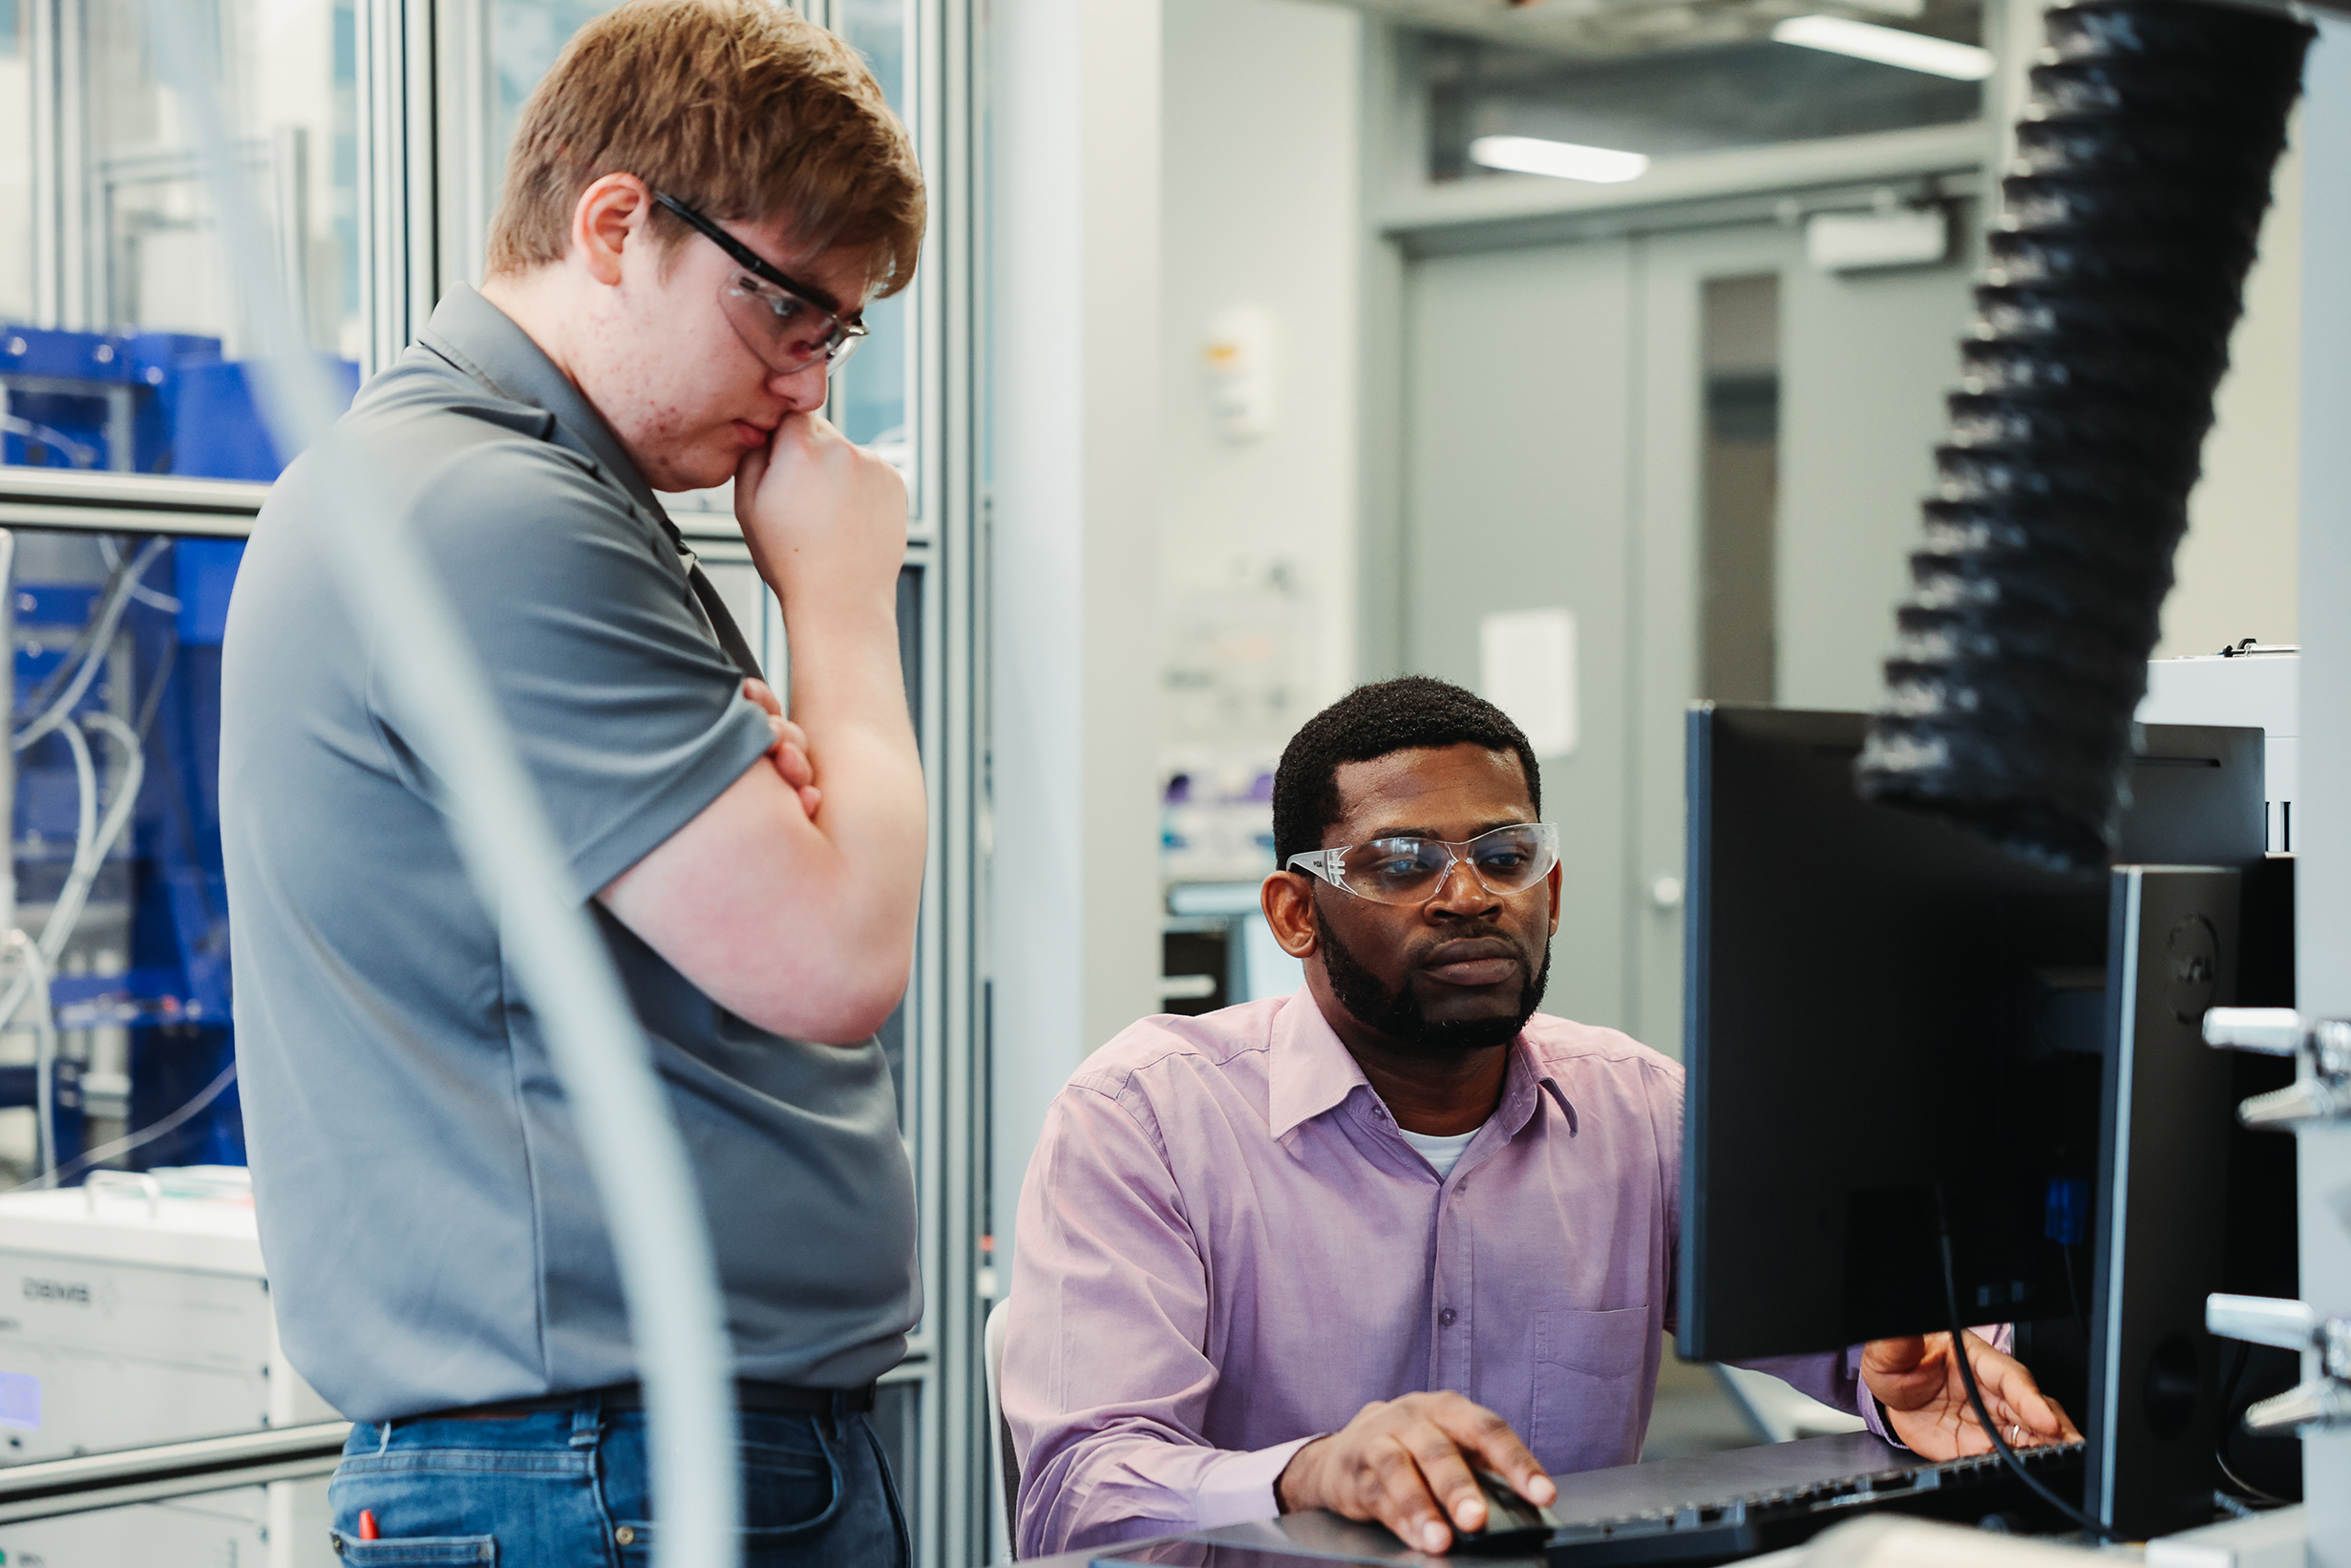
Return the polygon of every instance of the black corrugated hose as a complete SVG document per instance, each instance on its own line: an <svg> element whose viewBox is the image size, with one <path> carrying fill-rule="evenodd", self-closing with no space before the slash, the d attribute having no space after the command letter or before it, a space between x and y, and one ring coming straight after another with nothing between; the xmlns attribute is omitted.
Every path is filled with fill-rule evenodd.
<svg viewBox="0 0 2351 1568"><path fill-rule="evenodd" d="M2213 407L2313 28L2286 15L2192 0L2086 0L2051 11L1989 255L1938 473L1887 675L1889 693L1855 769L1862 795L1951 816L2043 862L2081 868L2105 864L2127 801L2132 726Z"/></svg>

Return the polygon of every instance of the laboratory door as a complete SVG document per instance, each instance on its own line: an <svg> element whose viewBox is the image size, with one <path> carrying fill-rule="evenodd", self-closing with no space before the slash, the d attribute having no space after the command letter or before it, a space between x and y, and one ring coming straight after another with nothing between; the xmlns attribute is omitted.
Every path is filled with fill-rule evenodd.
<svg viewBox="0 0 2351 1568"><path fill-rule="evenodd" d="M1532 733L1543 771L1543 816L1560 827L1565 896L1544 1010L1609 1024L1627 1017L1627 938L1620 916L1628 804L1626 689L1622 658L1632 634L1632 479L1635 279L1631 241L1427 258L1408 273L1405 499L1398 612L1405 667L1477 689L1486 685L1480 652L1514 612L1564 611L1568 665L1554 672L1569 689L1533 693L1568 709L1549 738ZM1520 705L1493 693L1522 720Z"/></svg>
<svg viewBox="0 0 2351 1568"><path fill-rule="evenodd" d="M1695 698L1862 710L1874 704L1900 595L1969 307L1973 244L1963 238L1945 265L1863 274L1828 274L1806 262L1802 228L1771 222L1426 258L1408 265L1397 617L1402 666L1483 689L1522 719L1542 756L1545 817L1561 827L1564 901L1544 1010L1625 1030L1677 1056L1681 1046L1684 713ZM1955 235L1974 235L1971 212L1954 213Z"/></svg>

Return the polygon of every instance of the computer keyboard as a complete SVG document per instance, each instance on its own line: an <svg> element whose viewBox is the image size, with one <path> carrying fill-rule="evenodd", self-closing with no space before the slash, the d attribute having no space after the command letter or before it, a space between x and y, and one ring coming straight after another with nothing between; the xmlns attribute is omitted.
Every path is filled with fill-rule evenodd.
<svg viewBox="0 0 2351 1568"><path fill-rule="evenodd" d="M1699 1568L1796 1544L1845 1519L1880 1508L1975 1526L1998 1515L2015 1531L2059 1533L2071 1529L1991 1456L1936 1463L1860 1431L1554 1476L1558 1493L1542 1529L1504 1529L1488 1537L1460 1537L1449 1561L1458 1568L1624 1568L1651 1564ZM1096 1565L1159 1564L1174 1568L1330 1568L1337 1563L1443 1568L1443 1562L1406 1548L1384 1529L1320 1511L1232 1525L1170 1540L1112 1548L1088 1560ZM2085 1446L2077 1444L2023 1451L2026 1466L2060 1496L2078 1496L2084 1488Z"/></svg>
<svg viewBox="0 0 2351 1568"><path fill-rule="evenodd" d="M1999 1515L2015 1530L2038 1532L2062 1530L2066 1524L2006 1468L1997 1454L1936 1463L1908 1465L1651 1507L1607 1518L1583 1517L1559 1525L1541 1551L1551 1568L1625 1568L1640 1564L1678 1564L1694 1568L1801 1543L1822 1530L1864 1512L1887 1510L1973 1525ZM2019 1456L2032 1473L2061 1496L2080 1495L2086 1445L2076 1443L2023 1450Z"/></svg>

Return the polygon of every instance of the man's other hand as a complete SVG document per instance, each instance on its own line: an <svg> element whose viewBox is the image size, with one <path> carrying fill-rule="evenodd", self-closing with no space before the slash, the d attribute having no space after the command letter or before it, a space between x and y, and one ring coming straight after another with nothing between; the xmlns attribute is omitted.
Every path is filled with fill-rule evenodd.
<svg viewBox="0 0 2351 1568"><path fill-rule="evenodd" d="M795 632L802 613L842 607L842 600L859 608L877 592L891 606L906 546L908 507L903 478L889 462L855 445L819 413L794 413L785 415L768 446L747 452L738 469L734 492L736 515L761 576L775 591Z"/></svg>
<svg viewBox="0 0 2351 1568"><path fill-rule="evenodd" d="M1865 1346L1861 1371L1863 1384L1886 1409L1895 1436L1920 1456L1938 1461L1992 1450L1969 1401L1949 1333L1872 1342ZM2076 1440L2082 1436L2055 1400L2043 1393L2027 1368L1971 1331L1962 1340L1987 1411L2012 1449Z"/></svg>
<svg viewBox="0 0 2351 1568"><path fill-rule="evenodd" d="M743 683L743 696L765 710L773 741L767 755L785 783L796 792L808 816L815 819L821 800L821 791L814 784L815 773L807 736L800 727L784 717L780 700L764 681L747 677Z"/></svg>
<svg viewBox="0 0 2351 1568"><path fill-rule="evenodd" d="M1297 1451L1276 1483L1276 1496L1284 1513L1323 1508L1355 1520L1377 1519L1408 1546L1434 1553L1449 1549L1454 1529L1476 1532L1487 1525L1488 1506L1472 1471L1472 1464L1504 1477L1528 1502L1547 1507L1557 1493L1535 1458L1501 1417L1453 1392L1412 1393L1391 1402L1369 1403L1340 1431L1312 1441Z"/></svg>

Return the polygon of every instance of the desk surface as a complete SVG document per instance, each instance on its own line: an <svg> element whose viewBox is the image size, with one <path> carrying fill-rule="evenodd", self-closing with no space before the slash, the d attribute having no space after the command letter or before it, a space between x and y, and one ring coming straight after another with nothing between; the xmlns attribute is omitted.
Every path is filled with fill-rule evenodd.
<svg viewBox="0 0 2351 1568"><path fill-rule="evenodd" d="M1906 1472L1929 1463L1866 1433L1848 1433L1554 1477L1560 1494L1552 1511L1564 1525L1635 1516L1840 1477ZM1165 1538L1217 1543L1388 1568L1541 1568L1540 1557L1430 1557L1407 1548L1386 1529L1314 1512ZM1146 1544L1140 1541L1027 1560L1038 1568L1084 1568L1098 1556Z"/></svg>

